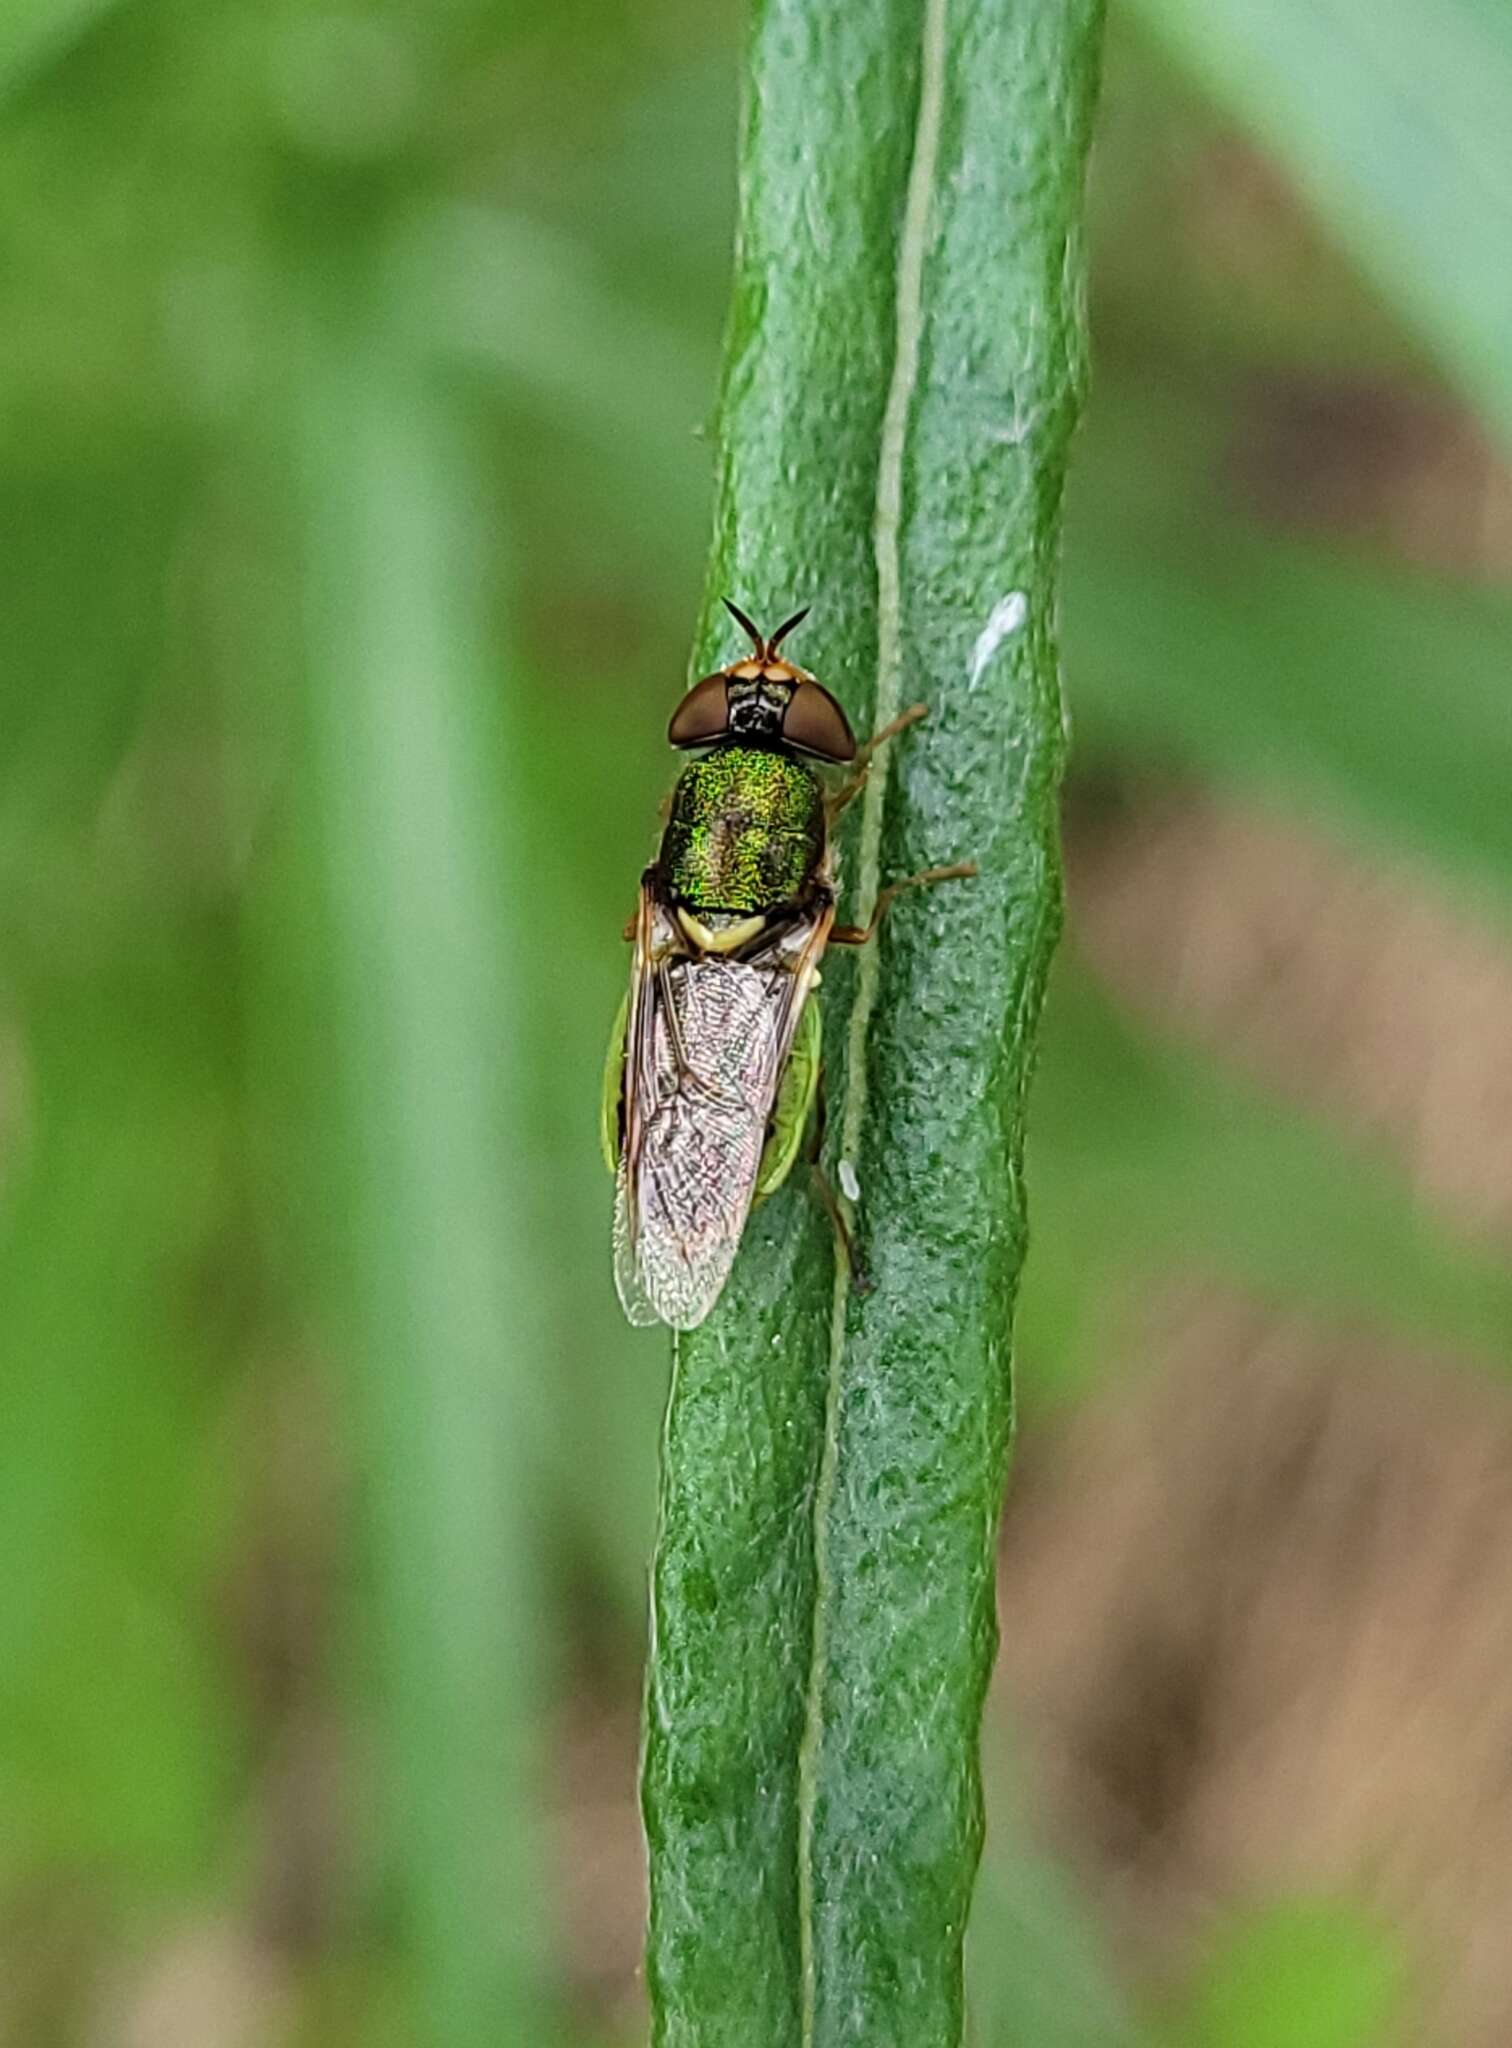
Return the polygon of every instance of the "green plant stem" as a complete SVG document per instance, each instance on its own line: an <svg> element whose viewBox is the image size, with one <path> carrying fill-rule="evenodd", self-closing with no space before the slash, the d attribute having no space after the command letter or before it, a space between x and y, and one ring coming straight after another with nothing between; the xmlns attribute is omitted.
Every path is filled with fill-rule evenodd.
<svg viewBox="0 0 1512 2048"><path fill-rule="evenodd" d="M330 1075L332 1199L341 1217L335 1290L348 1350L372 1563L374 1654L382 1703L383 1818L411 1999L407 2039L452 2048L539 2037L541 1917L536 1909L536 1660L531 1532L534 1288L521 1177L500 1170L523 1155L520 963L529 957L528 913L509 890L523 850L509 839L511 751L498 728L509 698L487 661L479 486L456 407L413 345L390 288L382 221L310 275L300 406L308 707L302 775L319 836L317 877L330 939L318 1000Z"/></svg>
<svg viewBox="0 0 1512 2048"><path fill-rule="evenodd" d="M647 1970L661 2044L957 2044L962 2028L961 1944L982 1829L976 1738L994 1643L992 1553L1010 1426L1009 1327L1024 1247L1021 1122L1035 1023L1060 909L1055 807L1063 741L1054 628L1061 485L1082 383L1080 204L1100 23L1097 0L871 0L839 10L815 0L765 0L754 21L737 267L720 431L716 542L696 668L729 656L716 605L725 592L762 615L814 603L797 655L837 688L863 728L918 696L930 720L883 755L844 838L845 914L861 919L889 875L969 856L981 877L904 899L860 964L825 963L830 1162L860 1184L854 1220L876 1288L857 1296L816 1203L797 1185L757 1212L721 1309L677 1347L665 1433L644 1785L653 1892Z"/></svg>

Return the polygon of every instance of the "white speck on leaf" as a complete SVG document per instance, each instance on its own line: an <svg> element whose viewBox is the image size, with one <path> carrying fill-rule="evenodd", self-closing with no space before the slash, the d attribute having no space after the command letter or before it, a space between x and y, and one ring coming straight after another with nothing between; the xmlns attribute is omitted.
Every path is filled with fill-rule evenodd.
<svg viewBox="0 0 1512 2048"><path fill-rule="evenodd" d="M993 431L990 437L997 444L1015 447L1022 446L1039 423L1039 409L1033 407L1022 411L1016 398L1012 418L1008 424Z"/></svg>
<svg viewBox="0 0 1512 2048"><path fill-rule="evenodd" d="M1001 645L1022 627L1028 617L1028 599L1023 591L1012 591L995 605L975 643L970 665L968 687L974 689Z"/></svg>
<svg viewBox="0 0 1512 2048"><path fill-rule="evenodd" d="M841 1190L851 1203L859 1203L861 1190L855 1169L850 1160L842 1158L838 1163L838 1177Z"/></svg>

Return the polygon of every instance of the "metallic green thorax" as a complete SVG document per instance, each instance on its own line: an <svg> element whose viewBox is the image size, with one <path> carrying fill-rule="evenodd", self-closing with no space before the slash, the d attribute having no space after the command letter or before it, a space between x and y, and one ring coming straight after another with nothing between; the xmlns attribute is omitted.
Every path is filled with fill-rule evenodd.
<svg viewBox="0 0 1512 2048"><path fill-rule="evenodd" d="M690 764L676 784L660 856L661 880L671 899L700 911L762 912L798 897L822 857L825 840L824 796L816 774L785 752L727 745Z"/></svg>

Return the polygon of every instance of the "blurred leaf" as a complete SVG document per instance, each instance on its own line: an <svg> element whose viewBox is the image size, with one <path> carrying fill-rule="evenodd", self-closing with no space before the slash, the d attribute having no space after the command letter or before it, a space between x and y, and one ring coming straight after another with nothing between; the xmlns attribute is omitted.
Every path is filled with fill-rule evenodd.
<svg viewBox="0 0 1512 2048"><path fill-rule="evenodd" d="M98 22L116 9L121 0L9 0L0 21L0 105L8 95L25 88L50 64L62 56Z"/></svg>
<svg viewBox="0 0 1512 2048"><path fill-rule="evenodd" d="M93 820L173 653L165 600L179 537L190 506L183 453L136 442L126 451L111 449L87 465L13 462L0 493L0 560L3 564L7 652L0 674L0 725L6 740L0 759L0 870L14 868L0 917L21 915L48 860L42 847L61 847L63 832ZM129 500L134 516L123 523L120 507Z"/></svg>
<svg viewBox="0 0 1512 2048"><path fill-rule="evenodd" d="M1512 1277L1498 1248L1466 1242L1416 1202L1395 1162L1231 1075L1198 1053L1164 1045L1117 1012L1071 955L1063 957L1053 985L1033 1104L1029 1161L1036 1198L1034 1252L1026 1278L1020 1324L1026 1396L1073 1391L1096 1338L1104 1351L1106 1334L1094 1319L1122 1285L1155 1272L1217 1274L1266 1294L1390 1327L1430 1346L1452 1345L1501 1365L1512 1320Z"/></svg>
<svg viewBox="0 0 1512 2048"><path fill-rule="evenodd" d="M412 2038L458 2048L532 2035L540 1989L534 1718L544 1677L534 1578L539 1321L520 1135L530 1083L519 1056L524 981L538 936L516 881L528 868L509 779L529 768L504 734L514 680L496 674L483 617L483 500L466 454L467 433L402 339L383 289L378 244L347 253L356 279L317 294L302 413L306 509L309 722L305 796L317 825L334 952L323 992L344 1261L331 1292L351 1318L352 1376L373 1533L390 1838L418 1998Z"/></svg>
<svg viewBox="0 0 1512 2048"><path fill-rule="evenodd" d="M1224 507L1216 490L1216 422L1195 407L1180 415L1139 388L1109 384L1073 477L1068 515L1066 622L1068 682L1079 759L1195 769L1219 788L1254 788L1294 810L1317 809L1384 848L1414 848L1505 907L1512 890L1512 743L1506 713L1512 626L1512 595L1372 564L1323 545L1269 535Z"/></svg>
<svg viewBox="0 0 1512 2048"><path fill-rule="evenodd" d="M1172 2048L1376 2048L1383 2040L1399 2038L1406 1973L1400 1943L1344 1902L1297 1902L1269 1906L1242 1917L1215 1943L1189 2007L1171 2031Z"/></svg>
<svg viewBox="0 0 1512 2048"><path fill-rule="evenodd" d="M645 534L651 509L656 553L672 548L707 516L709 455L700 435L714 396L715 362L680 326L613 289L588 252L559 233L516 215L476 208L456 208L420 218L408 250L407 301L423 321L431 342L473 370L498 381L500 397L517 408L527 404L549 418L554 436L613 449L617 475L632 469L636 481L618 507L606 502L602 514L638 534Z"/></svg>
<svg viewBox="0 0 1512 2048"><path fill-rule="evenodd" d="M654 451L658 469L680 453L682 474L690 478L709 467L694 440L712 400L715 365L686 334L659 315L640 311L602 277L588 253L564 237L520 216L476 208L457 208L417 219L404 296L442 346L541 397L563 421L585 421L600 433Z"/></svg>
<svg viewBox="0 0 1512 2048"><path fill-rule="evenodd" d="M1365 285L1347 255L1282 190L1275 165L1236 143L1233 116L1154 40L1136 15L1117 9L1110 20L1098 137L1089 177L1089 228L1099 405L1109 371L1138 354L1183 398L1217 371L1266 368L1287 376L1314 374L1373 377L1404 371L1421 376L1425 351L1402 331L1378 293Z"/></svg>
<svg viewBox="0 0 1512 2048"><path fill-rule="evenodd" d="M1447 373L1499 429L1504 441L1512 438L1512 180L1512 13L1498 0L1431 0L1431 4L1386 7L1369 0L1135 0L1143 17L1173 51L1273 151L1349 252L1435 352Z"/></svg>
<svg viewBox="0 0 1512 2048"><path fill-rule="evenodd" d="M1034 1846L1012 1777L1001 1755L1003 1729L989 1717L984 1768L989 1822L967 1938L968 2040L973 2048L1133 2048L1144 2039L1113 1976L1100 1933L1068 1874Z"/></svg>
<svg viewBox="0 0 1512 2048"><path fill-rule="evenodd" d="M112 972L98 957L71 974L11 950L9 997L21 996L20 1041L29 1102L21 1158L9 1158L0 1232L0 1321L6 1340L6 1427L0 1441L0 1546L12 1563L0 1602L0 1776L9 1824L3 1852L25 1871L34 1862L92 1872L123 1896L148 1884L178 1890L203 1877L229 1788L234 1721L203 1632L220 1529L197 1518L197 1438L208 1417L201 1331L186 1313L211 1233L223 1219L214 1176L221 1110L215 1094L212 957L144 925Z"/></svg>

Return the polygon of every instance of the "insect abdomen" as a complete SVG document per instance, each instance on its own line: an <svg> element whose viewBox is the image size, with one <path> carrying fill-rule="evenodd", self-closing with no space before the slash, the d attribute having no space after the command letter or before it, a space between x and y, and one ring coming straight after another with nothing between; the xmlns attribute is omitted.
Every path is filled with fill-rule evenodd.
<svg viewBox="0 0 1512 2048"><path fill-rule="evenodd" d="M730 746L719 748L687 768L676 784L659 862L664 885L671 898L699 910L757 912L797 898L822 858L825 838L823 792L815 775L799 761L777 751Z"/></svg>

